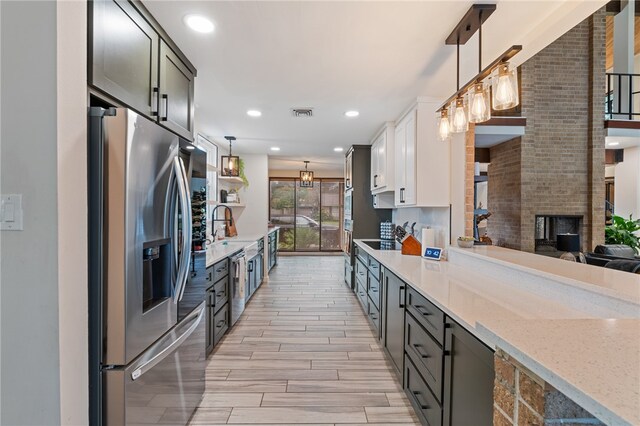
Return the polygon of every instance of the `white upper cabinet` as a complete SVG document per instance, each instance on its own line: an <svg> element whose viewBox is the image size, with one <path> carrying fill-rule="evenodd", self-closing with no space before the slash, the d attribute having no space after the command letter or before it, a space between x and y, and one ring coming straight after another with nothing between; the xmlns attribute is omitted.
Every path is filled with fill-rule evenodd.
<svg viewBox="0 0 640 426"><path fill-rule="evenodd" d="M373 194L390 191L394 191L394 163L395 159L394 142L394 127L393 123L387 123L374 139L371 149L371 171L370 188Z"/></svg>
<svg viewBox="0 0 640 426"><path fill-rule="evenodd" d="M419 100L416 105L412 108L397 122L395 132L395 207L440 207L449 206L450 200L450 154L449 143L438 140L436 130L436 109L440 106L438 102L430 100Z"/></svg>

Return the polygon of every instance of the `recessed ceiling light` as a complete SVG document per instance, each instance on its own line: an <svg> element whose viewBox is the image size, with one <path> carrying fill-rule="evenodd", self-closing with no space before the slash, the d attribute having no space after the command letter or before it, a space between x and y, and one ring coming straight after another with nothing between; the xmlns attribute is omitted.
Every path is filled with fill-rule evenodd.
<svg viewBox="0 0 640 426"><path fill-rule="evenodd" d="M278 147L271 147L271 149L270 147L271 151L280 151L280 148Z"/></svg>
<svg viewBox="0 0 640 426"><path fill-rule="evenodd" d="M193 145L187 145L186 148L188 150L195 150L195 146Z"/></svg>
<svg viewBox="0 0 640 426"><path fill-rule="evenodd" d="M617 142L609 142L608 141L607 146L617 146L621 143Z"/></svg>
<svg viewBox="0 0 640 426"><path fill-rule="evenodd" d="M262 115L261 111L257 110L248 110L246 114L252 117L260 117Z"/></svg>
<svg viewBox="0 0 640 426"><path fill-rule="evenodd" d="M210 33L214 31L214 24L208 19L201 15L197 15L193 14L191 15L186 15L184 18L184 22L188 27L197 32L202 33Z"/></svg>
<svg viewBox="0 0 640 426"><path fill-rule="evenodd" d="M345 116L350 117L355 117L359 116L359 112L354 110L350 110L350 111L345 112Z"/></svg>
<svg viewBox="0 0 640 426"><path fill-rule="evenodd" d="M333 149L335 150L333 151L338 152L343 152L343 148L341 147L337 147Z"/></svg>

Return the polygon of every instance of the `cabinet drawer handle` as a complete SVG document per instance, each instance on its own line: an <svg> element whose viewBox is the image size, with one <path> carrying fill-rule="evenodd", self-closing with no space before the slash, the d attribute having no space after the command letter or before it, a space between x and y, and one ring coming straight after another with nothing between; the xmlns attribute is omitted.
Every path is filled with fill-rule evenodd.
<svg viewBox="0 0 640 426"><path fill-rule="evenodd" d="M424 347L420 344L413 344L414 350L415 348L416 353L422 357L420 358L426 359L431 357L431 356L423 352L422 352L421 348Z"/></svg>
<svg viewBox="0 0 640 426"><path fill-rule="evenodd" d="M372 286L371 291L374 292L378 292L378 289L377 288L373 288Z"/></svg>
<svg viewBox="0 0 640 426"><path fill-rule="evenodd" d="M226 268L222 267L223 268L216 269L217 274L218 273L222 272L226 270Z"/></svg>
<svg viewBox="0 0 640 426"><path fill-rule="evenodd" d="M399 289L399 308L404 308L405 306L403 302L404 300L404 296L405 286L400 286ZM387 283L388 285L388 281L387 279Z"/></svg>
<svg viewBox="0 0 640 426"><path fill-rule="evenodd" d="M211 279L211 273L209 273L206 278L207 281L211 281L212 277Z"/></svg>
<svg viewBox="0 0 640 426"><path fill-rule="evenodd" d="M375 315L372 314L370 315L373 320L377 320L379 318Z"/></svg>
<svg viewBox="0 0 640 426"><path fill-rule="evenodd" d="M163 121L167 121L168 119L168 94L164 94L162 95L162 99L164 102L164 116L159 120Z"/></svg>
<svg viewBox="0 0 640 426"><path fill-rule="evenodd" d="M226 320L221 320L216 324L216 328L220 328L224 326L226 324Z"/></svg>
<svg viewBox="0 0 640 426"><path fill-rule="evenodd" d="M422 305L415 305L415 309L424 316L428 316L433 315L432 313L427 311L426 308Z"/></svg>
<svg viewBox="0 0 640 426"><path fill-rule="evenodd" d="M224 297L226 294L226 292L222 291L224 292L220 292L216 294L216 297L219 298Z"/></svg>
<svg viewBox="0 0 640 426"><path fill-rule="evenodd" d="M154 87L152 90L151 105L151 115L153 116L157 116L158 114L158 95L159 91L158 87Z"/></svg>
<svg viewBox="0 0 640 426"><path fill-rule="evenodd" d="M375 187L379 186L377 184L377 179L378 175L374 175L374 187Z"/></svg>
<svg viewBox="0 0 640 426"><path fill-rule="evenodd" d="M418 404L422 410L427 410L431 408L426 404L423 404L420 400L420 398L421 392L417 391L414 391L412 392Z"/></svg>

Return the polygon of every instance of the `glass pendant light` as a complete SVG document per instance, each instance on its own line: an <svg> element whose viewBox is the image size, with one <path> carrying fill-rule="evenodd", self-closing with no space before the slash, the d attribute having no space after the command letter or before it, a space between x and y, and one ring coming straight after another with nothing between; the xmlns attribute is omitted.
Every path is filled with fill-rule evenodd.
<svg viewBox="0 0 640 426"><path fill-rule="evenodd" d="M447 141L450 139L451 129L451 124L449 118L447 109L442 109L437 115L437 120L438 136L441 141Z"/></svg>
<svg viewBox="0 0 640 426"><path fill-rule="evenodd" d="M508 62L503 62L493 72L491 77L493 98L492 103L493 109L498 110L504 110L513 108L519 104L517 69L512 68Z"/></svg>
<svg viewBox="0 0 640 426"><path fill-rule="evenodd" d="M468 130L467 111L467 105L463 96L459 96L450 106L449 116L451 121L451 133L458 133L465 132Z"/></svg>
<svg viewBox="0 0 640 426"><path fill-rule="evenodd" d="M469 97L469 122L474 123L481 123L487 121L491 118L491 111L490 100L489 85L482 82L474 84L468 95Z"/></svg>

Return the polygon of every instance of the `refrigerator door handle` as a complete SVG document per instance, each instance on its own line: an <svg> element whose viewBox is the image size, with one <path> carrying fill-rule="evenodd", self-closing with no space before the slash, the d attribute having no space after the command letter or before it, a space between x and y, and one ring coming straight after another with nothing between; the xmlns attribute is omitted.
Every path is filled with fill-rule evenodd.
<svg viewBox="0 0 640 426"><path fill-rule="evenodd" d="M184 165L182 159L177 155L174 160L174 169L178 184L178 193L182 214L182 243L181 258L179 262L177 277L176 282L176 287L173 300L175 304L182 299L184 292L188 275L188 268L191 255L192 229L192 222L191 201L189 195L189 190Z"/></svg>
<svg viewBox="0 0 640 426"><path fill-rule="evenodd" d="M135 381L167 357L176 350L177 350L182 343L189 338L189 337L199 325L203 317L206 310L204 306L200 310L192 312L189 316L184 319L184 322L193 322L184 333L183 333L167 346L137 368L131 373L131 379Z"/></svg>

